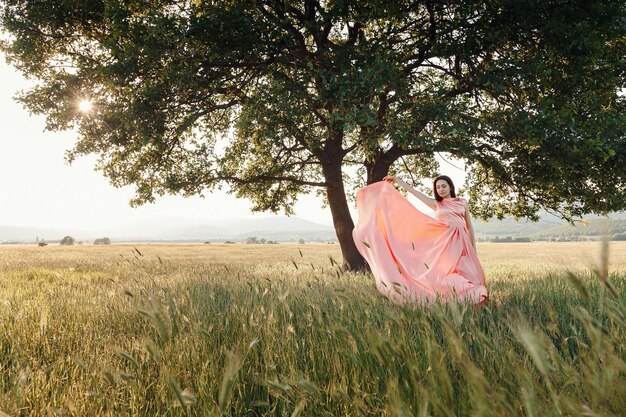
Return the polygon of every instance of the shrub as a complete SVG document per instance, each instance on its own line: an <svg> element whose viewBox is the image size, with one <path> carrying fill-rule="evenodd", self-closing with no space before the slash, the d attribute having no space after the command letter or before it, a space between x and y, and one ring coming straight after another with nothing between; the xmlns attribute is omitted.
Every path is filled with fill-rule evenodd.
<svg viewBox="0 0 626 417"><path fill-rule="evenodd" d="M72 237L70 236L66 236L60 241L60 245L74 245L75 241L76 240Z"/></svg>

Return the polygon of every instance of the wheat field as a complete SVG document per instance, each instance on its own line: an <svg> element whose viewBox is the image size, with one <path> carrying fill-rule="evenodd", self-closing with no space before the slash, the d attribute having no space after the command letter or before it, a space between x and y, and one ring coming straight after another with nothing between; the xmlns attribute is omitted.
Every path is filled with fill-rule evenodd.
<svg viewBox="0 0 626 417"><path fill-rule="evenodd" d="M0 247L0 416L570 416L622 416L626 407L626 242L613 242L604 250L599 242L577 243L482 243L477 247L488 279L490 302L483 308L455 304L430 308L392 305L374 289L372 276L341 271L339 246L330 244L212 245L12 246Z"/></svg>

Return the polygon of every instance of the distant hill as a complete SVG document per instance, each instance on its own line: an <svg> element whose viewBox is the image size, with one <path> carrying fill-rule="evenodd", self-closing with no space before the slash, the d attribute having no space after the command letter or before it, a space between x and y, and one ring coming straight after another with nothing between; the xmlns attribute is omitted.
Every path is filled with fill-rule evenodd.
<svg viewBox="0 0 626 417"><path fill-rule="evenodd" d="M500 236L525 237L531 234L566 224L564 221L542 219L537 222L533 222L526 220L517 221L511 218L500 220L495 219L487 222L483 222L479 220L473 220L474 229L477 236L491 237Z"/></svg>
<svg viewBox="0 0 626 417"><path fill-rule="evenodd" d="M36 238L43 239L49 242L61 240L64 236L69 235L80 241L92 241L97 238L108 237L114 242L133 241L148 241L161 242L174 241L178 242L223 241L227 240L244 241L249 237L265 238L266 240L287 241L295 241L302 239L309 241L323 241L336 240L335 230L331 227L319 224L296 217L276 216L278 217L238 219L212 220L173 218L162 218L146 219L138 222L116 226L98 230L68 230L31 227L0 226L0 242L16 242L20 243L35 242Z"/></svg>
<svg viewBox="0 0 626 417"><path fill-rule="evenodd" d="M82 230L70 229L65 230L61 229L52 229L36 227L1 226L0 227L0 242L17 242L21 243L28 242L35 242L38 237L39 240L54 241L60 241L64 236L69 235L75 237L76 239L83 240L92 235L92 232Z"/></svg>
<svg viewBox="0 0 626 417"><path fill-rule="evenodd" d="M600 220L591 220L583 224L576 224L575 226L565 225L554 227L532 233L527 236L534 240L544 240L558 238L562 238L578 236L582 237L601 236L606 235L611 236L624 234L626 231L626 220L615 220L604 219Z"/></svg>
<svg viewBox="0 0 626 417"><path fill-rule="evenodd" d="M278 217L214 220L161 219L146 221L141 224L128 224L108 231L112 238L127 240L133 240L139 238L143 240L155 240L222 241L226 240L245 241L247 237L253 237L284 241L295 241L301 238L313 240L321 240L336 239L333 228L315 223L296 217L276 216Z"/></svg>
<svg viewBox="0 0 626 417"><path fill-rule="evenodd" d="M515 221L514 219L492 220L486 222L474 221L474 228L478 239L488 239L508 237L513 238L527 238L531 240L576 240L575 237L593 238L605 235L612 237L616 235L622 235L626 233L626 217L621 212L609 219L599 216L586 216L584 220L572 225L558 218L547 219L543 218L537 222L530 222L526 220ZM617 236L614 238L622 240L623 238Z"/></svg>
<svg viewBox="0 0 626 417"><path fill-rule="evenodd" d="M11 242L26 243L44 239L48 242L58 241L68 234L79 241L92 241L97 238L108 237L114 242L134 241L163 242L246 241L248 237L277 241L296 241L300 239L307 241L336 241L336 235L333 227L314 223L298 217L275 216L262 218L239 218L220 220L164 217L148 219L132 223L94 230L54 229L30 227L0 226L0 242ZM612 221L595 215L586 217L586 225L571 226L564 221L547 213L537 222L530 222L526 220L516 221L512 219L482 221L474 219L474 226L477 238L487 240L498 237L527 238L534 240L552 239L570 236L598 236L608 230L611 235L623 233L626 225L626 212L611 214Z"/></svg>

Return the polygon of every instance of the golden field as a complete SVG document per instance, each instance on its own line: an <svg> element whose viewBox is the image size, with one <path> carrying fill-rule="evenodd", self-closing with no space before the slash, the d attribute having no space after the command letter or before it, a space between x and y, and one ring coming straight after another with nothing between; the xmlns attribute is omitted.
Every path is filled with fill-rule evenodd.
<svg viewBox="0 0 626 417"><path fill-rule="evenodd" d="M603 264L600 243L479 243L478 250L486 273L492 301L483 309L459 304L429 308L393 305L374 290L372 276L341 272L339 246L330 244L212 245L12 246L0 246L0 410L11 416L86 415L345 416L373 415L388 416L475 416L620 415L626 407L626 242L611 242L608 253L608 286L601 283Z"/></svg>

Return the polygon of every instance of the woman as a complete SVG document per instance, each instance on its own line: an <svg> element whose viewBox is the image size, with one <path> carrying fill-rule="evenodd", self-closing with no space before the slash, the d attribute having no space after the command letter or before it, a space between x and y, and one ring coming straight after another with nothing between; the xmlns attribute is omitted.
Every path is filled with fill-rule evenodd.
<svg viewBox="0 0 626 417"><path fill-rule="evenodd" d="M352 233L357 247L369 264L376 280L376 287L391 299L398 302L408 301L429 304L434 302L463 301L473 303L483 303L487 298L487 291L484 285L485 276L476 253L474 234L467 202L463 199L457 198L452 180L446 176L438 176L433 183L434 198L430 198L399 179L389 176L383 181L366 186L357 193L358 223ZM436 219L419 211L390 184L395 182L435 211Z"/></svg>

